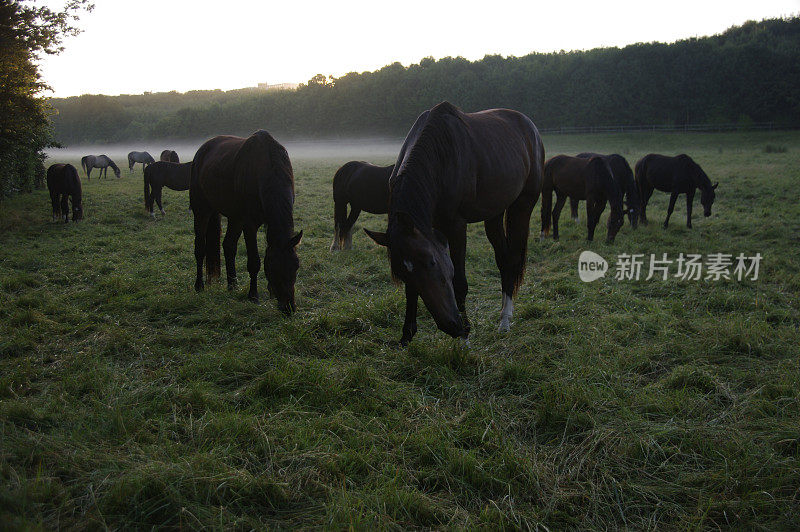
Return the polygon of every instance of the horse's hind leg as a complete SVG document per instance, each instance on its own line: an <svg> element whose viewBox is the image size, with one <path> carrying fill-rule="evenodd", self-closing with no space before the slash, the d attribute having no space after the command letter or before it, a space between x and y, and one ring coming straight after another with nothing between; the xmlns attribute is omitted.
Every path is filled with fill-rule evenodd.
<svg viewBox="0 0 800 532"><path fill-rule="evenodd" d="M646 187L642 186L640 190L641 213L640 214L642 224L646 226L648 222L646 214L646 209L650 199L653 193L653 187Z"/></svg>
<svg viewBox="0 0 800 532"><path fill-rule="evenodd" d="M348 250L352 249L352 237L353 233L354 225L360 215L361 209L354 207L351 203L351 208L350 213L345 224L343 238L343 249Z"/></svg>
<svg viewBox="0 0 800 532"><path fill-rule="evenodd" d="M260 267L260 261L258 253L257 240L257 232L258 228L250 224L244 224L244 234L247 251L248 260L247 265L248 271L250 278L250 285L248 294L248 298L254 302L258 302L257 277Z"/></svg>
<svg viewBox="0 0 800 532"><path fill-rule="evenodd" d="M55 222L60 218L60 203L58 199L58 194L52 191L50 194L51 199L52 217L52 221Z"/></svg>
<svg viewBox="0 0 800 532"><path fill-rule="evenodd" d="M691 190L686 193L687 213L687 228L692 229L692 218L693 200L695 193L694 189Z"/></svg>
<svg viewBox="0 0 800 532"><path fill-rule="evenodd" d="M223 246L225 259L228 290L233 290L237 283L236 276L235 259L238 245L238 241L243 229L243 223L239 220L233 220L229 219L225 237L223 241Z"/></svg>
<svg viewBox="0 0 800 532"><path fill-rule="evenodd" d="M575 223L579 223L579 200L574 198L570 198L571 217Z"/></svg>
<svg viewBox="0 0 800 532"><path fill-rule="evenodd" d="M559 224L560 214L566 202L567 196L556 191L557 197L556 202L552 214L553 239L558 241L559 237Z"/></svg>
<svg viewBox="0 0 800 532"><path fill-rule="evenodd" d="M157 190L154 188L155 200L157 204L162 215L166 214L161 201L162 197L163 185L162 187L158 187Z"/></svg>

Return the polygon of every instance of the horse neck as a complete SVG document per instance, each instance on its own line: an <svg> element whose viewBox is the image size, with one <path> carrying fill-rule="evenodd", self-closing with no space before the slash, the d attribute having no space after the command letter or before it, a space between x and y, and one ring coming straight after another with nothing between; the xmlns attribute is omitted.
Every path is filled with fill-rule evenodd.
<svg viewBox="0 0 800 532"><path fill-rule="evenodd" d="M268 246L278 246L287 243L293 235L293 208L294 194L291 187L276 187L265 194L262 194L262 207L266 226L267 242Z"/></svg>
<svg viewBox="0 0 800 532"><path fill-rule="evenodd" d="M411 216L417 226L422 229L432 228L434 215L441 195L441 185L431 169L405 168L402 173L397 175L391 189L390 196L390 213L404 212ZM394 218L390 215L389 224L393 224Z"/></svg>

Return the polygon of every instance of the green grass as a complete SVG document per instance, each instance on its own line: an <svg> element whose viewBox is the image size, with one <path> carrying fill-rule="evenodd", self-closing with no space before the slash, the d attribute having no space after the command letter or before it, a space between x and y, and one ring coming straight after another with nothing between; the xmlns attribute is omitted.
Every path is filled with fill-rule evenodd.
<svg viewBox="0 0 800 532"><path fill-rule="evenodd" d="M511 334L496 333L500 307L499 276L480 224L469 228L467 275L471 285L466 305L474 327L469 350L437 330L423 307L419 333L408 349L398 348L404 309L402 289L391 283L385 252L358 231L352 252L328 253L332 232L331 177L341 161L294 160L297 188L296 228L305 230L297 286L298 314L285 320L270 299L256 305L247 302L244 244L239 244L239 290L233 293L216 283L200 295L193 292L192 218L186 193L164 191L166 218L148 219L141 198L141 170L120 180L84 181L85 219L81 224L51 224L46 191L15 197L0 204L0 528L262 528L266 527L555 529L792 528L800 521L800 280L797 253L800 242L800 132L744 134L660 134L546 137L547 154L620 151L632 163L647 152L690 153L720 185L712 218L704 218L697 203L693 230L687 230L682 198L666 232L661 227L668 197L657 193L649 209L651 225L634 232L626 224L613 245L604 244L605 218L593 245L585 243L585 228L562 214L561 242L530 240L526 282L519 293ZM764 258L757 282L614 281L613 276L585 285L577 276L577 256L589 248L612 260L619 253L761 253ZM383 229L383 218L364 214L357 226ZM537 238L540 224L538 204L530 227Z"/></svg>

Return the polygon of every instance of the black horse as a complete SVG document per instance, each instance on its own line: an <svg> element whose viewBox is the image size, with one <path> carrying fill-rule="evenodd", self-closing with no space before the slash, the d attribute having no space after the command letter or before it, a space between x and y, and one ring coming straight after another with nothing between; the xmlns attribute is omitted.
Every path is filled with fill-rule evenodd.
<svg viewBox="0 0 800 532"><path fill-rule="evenodd" d="M586 152L577 155L577 157L584 158L589 158L597 156L602 157L608 164L617 183L623 192L625 204L625 212L629 218L629 222L634 229L637 228L641 207L641 202L635 181L633 171L625 158L618 154L603 155L595 153Z"/></svg>
<svg viewBox="0 0 800 532"><path fill-rule="evenodd" d="M68 198L71 198L72 204L73 221L77 222L83 218L82 201L82 191L80 179L76 168L70 164L52 164L47 171L47 184L51 200L53 220L61 219L65 222L69 222L69 211Z"/></svg>
<svg viewBox="0 0 800 532"><path fill-rule="evenodd" d="M334 237L330 251L351 249L353 226L362 210L374 214L386 214L388 210L389 180L394 165L383 167L360 161L351 161L340 167L336 173L333 180L334 216ZM350 215L346 212L350 204Z"/></svg>
<svg viewBox="0 0 800 532"><path fill-rule="evenodd" d="M524 276L530 216L541 190L544 150L538 131L530 118L514 110L496 109L466 114L447 102L443 102L419 116L406 138L391 176L387 232L366 232L379 244L388 248L392 275L405 283L406 311L401 344L406 345L416 332L417 301L420 296L433 317L439 329L454 337L468 338L470 326L465 313L465 299L468 288L465 272L466 234L467 223L483 221L487 236L494 249L496 262L502 278L502 305L500 331L508 331L513 311L513 298Z"/></svg>
<svg viewBox="0 0 800 532"><path fill-rule="evenodd" d="M555 205L552 210L553 239L559 240L558 224L561 211L568 197L574 200L586 200L588 240L592 242L596 226L607 202L610 206L610 213L607 226L607 242L613 242L618 231L624 223L623 210L622 190L614 179L611 169L603 157L593 157L589 159L559 155L552 158L545 163L542 197L541 215L542 221L542 238L550 234L552 195L554 190L557 197Z"/></svg>
<svg viewBox="0 0 800 532"><path fill-rule="evenodd" d="M164 186L173 190L180 191L189 190L191 177L191 170L192 162L180 164L168 162L161 161L148 165L144 170L144 199L147 212L155 219L153 202L156 202L162 215L166 214L162 205L162 190Z"/></svg>
<svg viewBox="0 0 800 532"><path fill-rule="evenodd" d="M180 163L179 157L176 151L170 150L163 150L160 156L160 161L176 163Z"/></svg>
<svg viewBox="0 0 800 532"><path fill-rule="evenodd" d="M133 151L127 155L129 166L129 170L133 172L133 168L136 163L141 163L144 170L148 165L155 162L154 158L146 151L143 152Z"/></svg>
<svg viewBox="0 0 800 532"><path fill-rule="evenodd" d="M94 168L99 168L99 177L107 177L107 173L108 167L111 167L116 177L120 178L121 174L120 170L114 162L106 155L101 155L97 156L93 155L89 155L82 157L81 162L82 167L87 175L87 179L90 179L91 175L91 170Z"/></svg>
<svg viewBox="0 0 800 532"><path fill-rule="evenodd" d="M667 215L662 227L667 228L670 216L673 212L676 200L679 194L686 194L687 210L687 227L692 229L692 203L697 188L701 189L701 203L706 217L711 216L711 208L715 198L715 193L718 183L712 185L710 180L702 168L687 155L683 154L673 157L655 154L649 154L638 161L635 166L635 177L641 199L641 220L643 224L647 225L646 208L654 189L671 193Z"/></svg>
<svg viewBox="0 0 800 532"><path fill-rule="evenodd" d="M190 189L190 204L194 214L195 254L197 270L195 289L200 292L203 288L203 260L206 260L207 276L209 280L220 276L220 257L221 215L228 217L228 226L223 245L225 257L228 288L232 290L236 284L235 258L239 236L244 231L248 257L247 269L250 275L250 286L248 296L252 301L258 301L257 276L260 266L257 243L257 231L262 224L266 224L267 248L264 260L264 267L269 293L277 298L279 309L288 316L295 310L294 288L299 262L295 248L302 238L302 231L294 235L293 224L294 180L292 167L287 151L268 133L260 129L249 137L217 136L207 141L199 148L192 163Z"/></svg>

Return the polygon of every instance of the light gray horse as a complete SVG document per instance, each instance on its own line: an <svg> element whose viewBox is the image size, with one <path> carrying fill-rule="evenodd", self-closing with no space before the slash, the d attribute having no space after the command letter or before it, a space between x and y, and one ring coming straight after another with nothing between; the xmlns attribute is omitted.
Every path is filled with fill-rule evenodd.
<svg viewBox="0 0 800 532"><path fill-rule="evenodd" d="M128 154L128 158L129 168L132 173L133 168L136 163L142 163L143 169L148 165L155 162L154 158L147 152L141 152L133 151Z"/></svg>
<svg viewBox="0 0 800 532"><path fill-rule="evenodd" d="M107 171L109 166L112 168L116 177L120 179L120 170L114 162L106 155L86 155L81 160L82 167L86 173L88 179L90 179L91 171L94 168L100 168L100 176L104 176L107 177Z"/></svg>

